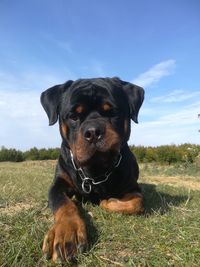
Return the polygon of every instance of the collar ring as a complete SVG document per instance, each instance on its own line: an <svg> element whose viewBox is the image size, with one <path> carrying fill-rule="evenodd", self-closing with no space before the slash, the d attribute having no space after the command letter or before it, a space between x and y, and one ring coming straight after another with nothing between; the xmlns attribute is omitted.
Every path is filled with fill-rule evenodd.
<svg viewBox="0 0 200 267"><path fill-rule="evenodd" d="M91 191L92 187L88 179L84 179L82 182L82 189L85 193L89 194Z"/></svg>

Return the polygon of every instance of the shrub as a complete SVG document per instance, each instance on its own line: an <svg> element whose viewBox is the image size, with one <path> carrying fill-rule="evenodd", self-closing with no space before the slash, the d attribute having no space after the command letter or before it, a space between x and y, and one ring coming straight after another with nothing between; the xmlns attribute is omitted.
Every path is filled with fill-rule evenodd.
<svg viewBox="0 0 200 267"><path fill-rule="evenodd" d="M130 148L131 150L135 155L139 163L140 162L154 162L171 164L174 163L192 163L196 161L200 156L200 145L184 144L179 146L173 145L167 145L155 147L149 147L137 146L139 147L131 146Z"/></svg>
<svg viewBox="0 0 200 267"><path fill-rule="evenodd" d="M38 149L35 147L31 149L30 150L25 152L25 159L28 160L50 160L48 159L54 160L58 158L59 157L60 149L58 148L51 148L47 149L43 148L42 149Z"/></svg>
<svg viewBox="0 0 200 267"><path fill-rule="evenodd" d="M184 144L179 146L173 145L169 145L154 147L134 146L130 146L131 151L134 153L139 163L150 162L165 163L169 164L176 163L183 163L188 164L196 162L199 162L200 156L200 145ZM50 148L46 149L46 148L39 149L35 147L25 152L20 151L15 149L8 149L3 146L0 150L0 161L12 161L17 162L25 160L50 160L48 159L54 160L58 158L60 153L60 148Z"/></svg>
<svg viewBox="0 0 200 267"><path fill-rule="evenodd" d="M25 152L24 155L25 153L25 159L28 160L39 160L39 152L37 148L35 147L31 149L30 150Z"/></svg>
<svg viewBox="0 0 200 267"><path fill-rule="evenodd" d="M4 147L2 147L0 151L0 161L5 161L20 162L24 160L24 157L23 152L20 151L15 149L8 149Z"/></svg>

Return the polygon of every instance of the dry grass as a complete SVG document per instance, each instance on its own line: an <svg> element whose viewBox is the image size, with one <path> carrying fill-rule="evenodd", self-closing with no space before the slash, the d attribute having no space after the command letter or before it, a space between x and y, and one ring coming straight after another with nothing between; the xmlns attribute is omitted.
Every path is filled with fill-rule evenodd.
<svg viewBox="0 0 200 267"><path fill-rule="evenodd" d="M36 206L32 204L34 203L29 204L31 203L15 203L14 205L10 205L5 207L0 207L0 210L1 214L11 215L12 216L20 212L26 211L30 209L35 207Z"/></svg>
<svg viewBox="0 0 200 267"><path fill-rule="evenodd" d="M77 265L84 267L125 266L199 266L200 258L199 236L200 226L200 211L199 207L200 199L200 177L189 175L182 176L170 175L160 175L163 167L166 173L168 167L158 166L159 172L154 166L142 167L140 183L145 196L146 216L126 216L108 213L96 206L89 204L83 205L86 211L84 215L88 225L88 233L91 246L87 254L78 256ZM0 235L1 248L0 253L0 267L29 267L56 266L44 259L41 253L41 246L44 235L53 222L51 212L46 208L47 202L47 192L54 175L55 161L41 161L37 162L7 163L0 163Z"/></svg>
<svg viewBox="0 0 200 267"><path fill-rule="evenodd" d="M196 190L200 190L200 182L196 180L196 178L195 177L188 179L188 177L174 176L168 176L170 177L164 176L146 176L139 180L145 183L149 183L157 185L165 185L177 187L183 187L187 189Z"/></svg>

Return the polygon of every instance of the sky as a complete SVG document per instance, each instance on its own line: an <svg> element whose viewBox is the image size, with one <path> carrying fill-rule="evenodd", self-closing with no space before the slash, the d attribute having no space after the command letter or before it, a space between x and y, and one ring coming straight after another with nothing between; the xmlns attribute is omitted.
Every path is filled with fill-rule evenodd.
<svg viewBox="0 0 200 267"><path fill-rule="evenodd" d="M200 144L200 120L198 116L200 110L200 0L194 0L125 0L26 0L12 1L0 0L0 7L0 146L25 150L35 147L59 147L61 141L57 124L53 126L48 126L48 119L40 103L40 95L42 91L56 84L60 84L70 79L117 76L124 80L140 85L145 89L145 99L139 114L139 124L132 123L132 132L130 137L129 144L151 146L189 143Z"/></svg>

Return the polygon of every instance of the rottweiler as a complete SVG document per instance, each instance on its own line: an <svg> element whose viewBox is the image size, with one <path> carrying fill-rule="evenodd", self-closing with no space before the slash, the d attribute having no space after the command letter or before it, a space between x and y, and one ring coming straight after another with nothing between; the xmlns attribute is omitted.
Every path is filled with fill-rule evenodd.
<svg viewBox="0 0 200 267"><path fill-rule="evenodd" d="M48 197L49 201L49 206L52 210L54 215L55 223L44 238L43 247L43 253L48 254L53 261L61 260L66 261L74 259L78 253L84 252L88 247L86 224L79 212L79 210L72 197L82 201L90 201L95 204L108 211L129 214L140 214L144 212L143 196L137 182L139 173L139 169L135 157L130 150L127 142L130 135L130 129L131 119L138 124L138 113L144 98L144 90L140 87L115 77L113 78L103 78L81 79L74 81L70 80L63 84L57 85L48 89L41 94L41 103L48 116L49 121L49 125L54 125L59 119L59 126L62 142L60 154L55 173L55 178L50 188Z"/></svg>

